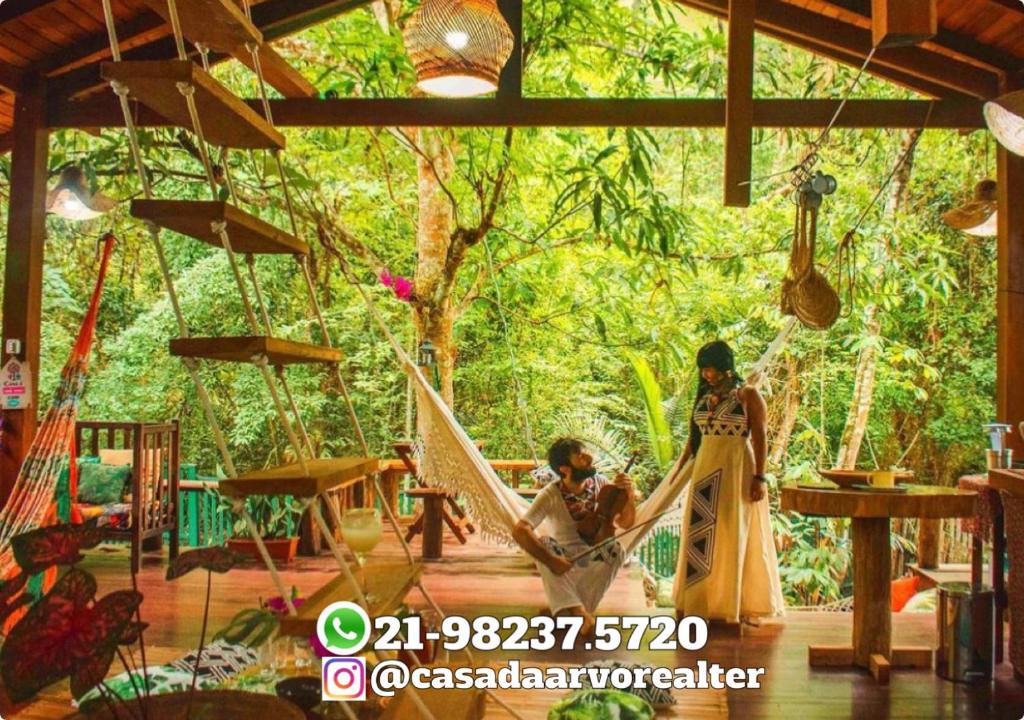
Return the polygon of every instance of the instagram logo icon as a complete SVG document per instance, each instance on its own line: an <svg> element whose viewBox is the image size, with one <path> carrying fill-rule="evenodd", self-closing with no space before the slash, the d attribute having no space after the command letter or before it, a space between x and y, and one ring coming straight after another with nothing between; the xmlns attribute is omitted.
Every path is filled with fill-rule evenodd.
<svg viewBox="0 0 1024 720"><path fill-rule="evenodd" d="M366 670L365 659L361 658L337 657L323 658L322 671L322 701L364 701L366 697Z"/></svg>

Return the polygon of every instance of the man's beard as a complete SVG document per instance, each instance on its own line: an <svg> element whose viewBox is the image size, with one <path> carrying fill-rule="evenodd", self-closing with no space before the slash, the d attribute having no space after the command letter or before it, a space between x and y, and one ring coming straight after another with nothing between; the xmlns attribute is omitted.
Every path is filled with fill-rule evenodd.
<svg viewBox="0 0 1024 720"><path fill-rule="evenodd" d="M597 473L597 469L592 466L585 469L580 469L573 466L571 470L571 478L574 483L581 483L588 479L593 478Z"/></svg>

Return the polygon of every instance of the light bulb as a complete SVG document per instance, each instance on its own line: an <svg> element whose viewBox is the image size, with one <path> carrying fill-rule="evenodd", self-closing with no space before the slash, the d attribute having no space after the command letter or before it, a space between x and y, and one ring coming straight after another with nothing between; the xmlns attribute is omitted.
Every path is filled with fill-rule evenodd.
<svg viewBox="0 0 1024 720"><path fill-rule="evenodd" d="M445 35L445 40L449 47L457 51L465 48L469 41L469 34L464 31L458 30L450 30Z"/></svg>
<svg viewBox="0 0 1024 720"><path fill-rule="evenodd" d="M962 230L967 234L982 237L989 237L996 236L998 232L998 213L994 212L982 223L974 227L969 228Z"/></svg>

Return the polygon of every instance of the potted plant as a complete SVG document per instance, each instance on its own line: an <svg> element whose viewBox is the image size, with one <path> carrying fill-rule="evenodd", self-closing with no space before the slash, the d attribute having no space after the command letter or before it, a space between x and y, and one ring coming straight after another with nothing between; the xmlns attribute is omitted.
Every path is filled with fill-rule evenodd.
<svg viewBox="0 0 1024 720"><path fill-rule="evenodd" d="M303 714L293 705L274 696L234 691L200 689L197 683L207 637L212 574L229 572L237 557L225 547L212 547L186 552L171 562L166 577L170 582L195 570L206 570L206 597L198 648L189 689L163 694L152 692L144 634L149 625L142 620L140 609L143 600L134 571L130 590L119 590L98 598L95 578L77 565L83 558L80 550L98 545L103 532L91 526L58 525L31 531L12 539L11 547L21 572L0 583L0 622L30 605L31 599L24 591L27 578L55 567L63 571L51 589L28 608L23 617L14 624L0 649L0 674L7 699L16 704L31 700L38 692L55 683L69 679L72 695L82 702L82 716L100 720L186 720L211 717L238 720L267 715L279 720L301 720ZM127 695L116 692L106 680L116 656L131 681Z"/></svg>
<svg viewBox="0 0 1024 720"><path fill-rule="evenodd" d="M254 496L246 499L246 507L272 559L278 562L287 563L294 559L298 545L298 536L296 532L302 512L300 505L294 500L290 498L263 496ZM248 524L242 517L237 516L233 522L232 537L226 543L231 550L258 560L262 560ZM232 504L228 499L221 497L220 508L222 512L232 512Z"/></svg>

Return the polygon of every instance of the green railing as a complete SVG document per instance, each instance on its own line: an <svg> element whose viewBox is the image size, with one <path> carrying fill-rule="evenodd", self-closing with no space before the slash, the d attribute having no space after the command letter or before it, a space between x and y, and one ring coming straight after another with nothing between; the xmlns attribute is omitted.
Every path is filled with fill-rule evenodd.
<svg viewBox="0 0 1024 720"><path fill-rule="evenodd" d="M680 545L680 527L674 526L660 527L651 532L636 550L635 555L646 568L661 577L670 577L675 574Z"/></svg>
<svg viewBox="0 0 1024 720"><path fill-rule="evenodd" d="M180 494L178 531L180 544L184 547L202 547L223 545L233 534L233 526L238 518L234 513L224 510L216 493L217 479L212 477L194 476L192 480L182 480L180 484ZM284 504L292 502L292 497L272 497L269 502L275 512ZM294 535L297 531L294 520L288 516L285 520L288 536Z"/></svg>

